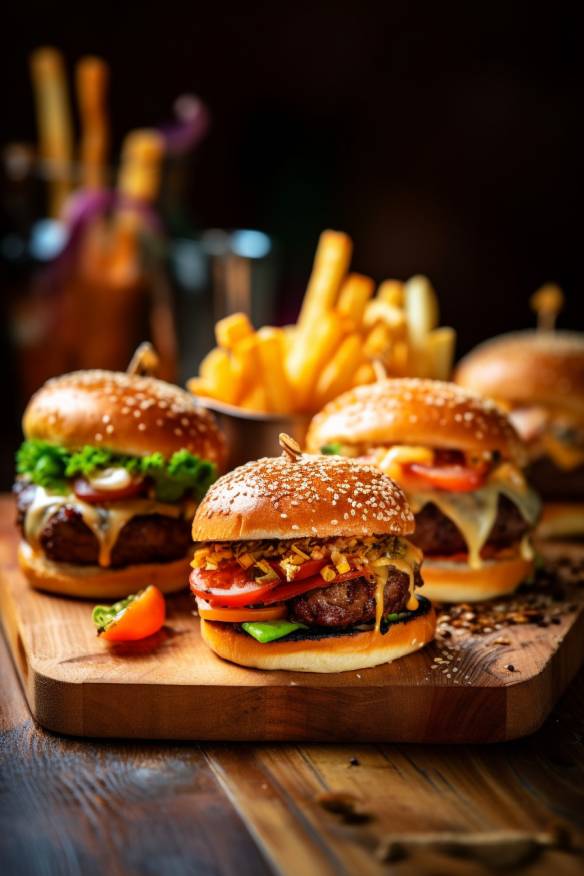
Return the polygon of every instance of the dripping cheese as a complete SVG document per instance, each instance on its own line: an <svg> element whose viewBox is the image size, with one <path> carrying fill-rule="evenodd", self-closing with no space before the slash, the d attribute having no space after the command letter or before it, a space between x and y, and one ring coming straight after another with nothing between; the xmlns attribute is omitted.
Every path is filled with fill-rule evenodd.
<svg viewBox="0 0 584 876"><path fill-rule="evenodd" d="M81 500L73 494L63 495L51 494L41 487L37 487L34 498L25 515L24 530L26 539L35 552L40 549L39 538L46 521L59 507L67 505L79 513L84 522L97 538L99 547L98 564L104 568L111 564L111 554L121 531L128 521L137 516L160 515L177 518L186 515L185 505L161 503L153 499L132 499L118 501L114 503L95 506Z"/></svg>
<svg viewBox="0 0 584 876"><path fill-rule="evenodd" d="M379 632L384 610L384 594L389 572L389 566L384 566L375 570L375 582L376 586L375 593L376 612L375 625L375 631Z"/></svg>
<svg viewBox="0 0 584 876"><path fill-rule="evenodd" d="M468 546L469 564L472 569L480 568L482 564L480 553L487 541L497 516L499 496L504 495L515 504L526 521L532 526L536 523L540 512L540 501L535 492L526 487L520 487L510 479L494 479L484 487L469 493L458 493L443 491L425 491L412 494L408 497L414 514L419 513L426 504L433 504L456 525Z"/></svg>

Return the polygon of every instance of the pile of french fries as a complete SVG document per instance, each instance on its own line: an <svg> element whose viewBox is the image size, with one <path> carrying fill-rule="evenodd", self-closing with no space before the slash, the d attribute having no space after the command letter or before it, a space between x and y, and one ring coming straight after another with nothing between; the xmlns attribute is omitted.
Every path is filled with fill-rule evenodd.
<svg viewBox="0 0 584 876"><path fill-rule="evenodd" d="M448 379L452 369L456 336L452 327L438 327L438 301L429 279L417 275L406 282L386 280L376 290L373 278L349 272L353 243L345 233L325 230L321 235L312 272L302 305L297 324L281 328L263 327L256 332L245 314L236 313L218 321L215 331L217 346L209 352L200 364L199 375L188 380L188 388L195 395L210 398L251 411L284 414L313 414L329 401L351 387L375 381L380 374Z"/></svg>

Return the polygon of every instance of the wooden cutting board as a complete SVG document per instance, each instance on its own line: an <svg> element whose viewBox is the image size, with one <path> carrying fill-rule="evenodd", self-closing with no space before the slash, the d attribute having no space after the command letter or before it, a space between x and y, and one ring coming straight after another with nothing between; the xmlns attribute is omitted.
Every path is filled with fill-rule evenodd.
<svg viewBox="0 0 584 876"><path fill-rule="evenodd" d="M574 584L568 594L572 610L560 614L555 623L542 627L527 623L476 636L455 634L395 663L368 670L330 675L251 671L222 661L207 649L200 637L189 594L168 598L167 625L158 635L142 642L110 647L96 637L91 618L92 604L43 594L29 589L15 563L16 537L8 498L0 501L0 609L3 627L34 718L50 730L78 736L155 739L248 740L403 741L452 743L504 741L533 732L541 724L584 660L584 589Z"/></svg>

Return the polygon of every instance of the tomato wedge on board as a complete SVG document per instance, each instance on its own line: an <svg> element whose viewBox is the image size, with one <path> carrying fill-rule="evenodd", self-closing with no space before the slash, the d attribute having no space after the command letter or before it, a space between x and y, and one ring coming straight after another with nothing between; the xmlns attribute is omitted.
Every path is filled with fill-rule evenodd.
<svg viewBox="0 0 584 876"><path fill-rule="evenodd" d="M454 464L439 466L429 466L418 463L411 463L403 466L406 485L435 488L451 492L471 492L478 489L485 483L486 477L484 470L472 468L458 464Z"/></svg>
<svg viewBox="0 0 584 876"><path fill-rule="evenodd" d="M280 583L278 579L267 583L259 584L237 565L233 564L214 571L195 569L190 574L190 586L193 593L208 602L213 606L240 607L263 601L262 597Z"/></svg>
<svg viewBox="0 0 584 876"><path fill-rule="evenodd" d="M77 478L73 484L73 489L77 497L83 501L92 504L99 504L137 497L144 493L145 485L144 479L133 481L125 487L114 490L98 490L93 488L88 481L82 478Z"/></svg>
<svg viewBox="0 0 584 876"><path fill-rule="evenodd" d="M331 585L363 576L364 572L361 570L351 570L351 571L337 576L333 581L327 582L319 575L299 581L293 581L285 584L281 584L272 589L261 601L263 605L269 605L276 602L284 602L288 600L311 590L327 587Z"/></svg>
<svg viewBox="0 0 584 876"><path fill-rule="evenodd" d="M99 623L98 634L101 638L110 642L122 642L139 640L152 635L160 630L165 620L165 600L163 595L155 585L149 585L143 591L117 603L112 606L96 606L93 614L94 622Z"/></svg>
<svg viewBox="0 0 584 876"><path fill-rule="evenodd" d="M199 615L202 619L224 622L237 623L241 623L249 621L264 621L281 619L287 617L287 608L283 605L278 605L256 608L232 608L214 607L200 598L197 598L197 606Z"/></svg>

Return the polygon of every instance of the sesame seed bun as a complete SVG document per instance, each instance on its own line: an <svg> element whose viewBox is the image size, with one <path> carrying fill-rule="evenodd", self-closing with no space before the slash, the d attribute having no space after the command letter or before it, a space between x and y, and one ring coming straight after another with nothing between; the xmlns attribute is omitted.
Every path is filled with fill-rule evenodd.
<svg viewBox="0 0 584 876"><path fill-rule="evenodd" d="M374 631L331 632L323 634L321 630L315 631L300 631L296 638L288 638L265 644L260 643L232 624L201 620L201 637L213 651L224 659L240 665L268 670L281 670L326 673L360 670L387 663L420 649L433 639L436 625L435 613L428 600L420 598L419 610L409 619L392 625L385 635Z"/></svg>
<svg viewBox="0 0 584 876"><path fill-rule="evenodd" d="M18 554L18 562L30 585L36 589L67 596L91 599L118 599L143 589L146 584L153 584L164 593L173 593L185 589L190 569L189 561L190 557L167 563L155 563L135 565L118 568L104 568L96 566L82 566L51 561L44 554L35 552L29 544L23 540L19 543Z"/></svg>
<svg viewBox="0 0 584 876"><path fill-rule="evenodd" d="M184 449L222 468L226 455L225 442L210 413L196 405L191 395L175 386L154 378L101 370L90 370L70 373L49 380L30 400L23 417L23 430L26 438L43 440L73 449L88 445L98 445L123 454L142 456L158 451L168 458L175 452Z"/></svg>
<svg viewBox="0 0 584 876"><path fill-rule="evenodd" d="M500 597L512 593L520 584L531 576L534 566L533 561L519 557L510 559L497 559L485 561L479 569L471 569L467 563L439 561L426 558L424 562L424 587L425 595L438 602L464 603L481 601Z"/></svg>
<svg viewBox="0 0 584 876"><path fill-rule="evenodd" d="M408 535L414 531L414 519L402 490L390 479L372 466L358 463L341 457L301 455L294 461L284 454L277 458L266 458L246 464L225 475L213 484L199 506L195 515L192 532L194 541L257 540L271 538L286 539L306 537L362 536L380 534Z"/></svg>
<svg viewBox="0 0 584 876"><path fill-rule="evenodd" d="M487 396L516 405L542 405L548 407L563 407L584 413L584 334L564 331L525 331L499 336L482 344L461 360L455 374L455 381L462 386Z"/></svg>
<svg viewBox="0 0 584 876"><path fill-rule="evenodd" d="M522 465L525 461L522 443L508 418L495 404L450 383L438 381L406 378L382 380L376 383L360 386L343 394L328 404L311 422L306 441L308 451L317 452L324 445L335 442L350 445L378 445L405 444L470 451L499 451L503 457Z"/></svg>

